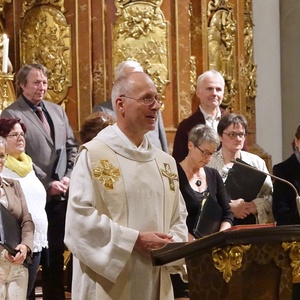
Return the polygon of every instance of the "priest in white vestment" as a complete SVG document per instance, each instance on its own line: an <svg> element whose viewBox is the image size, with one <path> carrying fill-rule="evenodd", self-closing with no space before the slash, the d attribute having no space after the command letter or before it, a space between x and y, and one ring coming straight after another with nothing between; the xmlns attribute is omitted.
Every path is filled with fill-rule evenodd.
<svg viewBox="0 0 300 300"><path fill-rule="evenodd" d="M154 130L158 111L162 104L157 98L157 90L149 76L141 72L133 72L124 77L117 79L112 89L112 99L117 118L117 123L104 129L91 141L82 146L72 174L66 221L65 243L74 255L73 266L72 299L101 300L174 300L170 274L175 268L163 266L152 266L150 250L160 248L169 243L187 241L186 208L180 192L176 164L173 158L150 143L145 135L150 130Z"/></svg>

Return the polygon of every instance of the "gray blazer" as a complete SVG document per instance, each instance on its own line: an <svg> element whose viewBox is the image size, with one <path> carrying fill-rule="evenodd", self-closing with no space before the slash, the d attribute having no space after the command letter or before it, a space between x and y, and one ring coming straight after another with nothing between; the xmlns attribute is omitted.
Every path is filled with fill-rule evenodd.
<svg viewBox="0 0 300 300"><path fill-rule="evenodd" d="M159 110L158 115L157 121L156 123L155 130L151 131L148 132L147 135L151 143L155 145L157 147L163 150L164 152L169 153L168 146L168 144L164 127L162 115L160 111ZM93 111L93 112L100 111L101 111L111 116L115 119L116 117L115 113L113 109L111 99L100 104L94 106Z"/></svg>
<svg viewBox="0 0 300 300"><path fill-rule="evenodd" d="M22 96L20 96L16 101L9 106L2 112L1 117L12 118L20 118L27 128L26 139L26 147L25 152L32 158L37 176L43 184L46 190L49 188L53 180L53 171L57 158L57 150L61 149L62 146L65 146L67 151L67 168L65 176L70 177L71 173L77 153L77 149L78 145L64 109L60 106L49 101L43 100L44 105L52 120L54 131L54 141L50 138L41 122L35 112L31 109Z"/></svg>

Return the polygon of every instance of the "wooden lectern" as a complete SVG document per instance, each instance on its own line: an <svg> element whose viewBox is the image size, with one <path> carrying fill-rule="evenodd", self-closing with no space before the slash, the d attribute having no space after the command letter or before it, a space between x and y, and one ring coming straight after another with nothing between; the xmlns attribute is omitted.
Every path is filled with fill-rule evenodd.
<svg viewBox="0 0 300 300"><path fill-rule="evenodd" d="M246 225L234 227L229 230L213 234L190 243L178 243L170 244L163 248L152 251L153 265L163 265L184 258L187 266L190 294L191 300L261 300L290 300L292 296L292 284L295 278L300 276L300 225L283 226Z"/></svg>

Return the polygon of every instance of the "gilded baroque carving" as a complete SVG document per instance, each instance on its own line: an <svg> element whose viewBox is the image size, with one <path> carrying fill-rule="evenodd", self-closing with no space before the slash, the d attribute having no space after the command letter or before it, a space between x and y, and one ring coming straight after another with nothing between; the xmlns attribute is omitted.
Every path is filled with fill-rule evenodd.
<svg viewBox="0 0 300 300"><path fill-rule="evenodd" d="M232 276L232 272L242 267L242 262L244 253L250 249L252 245L242 245L238 246L229 246L222 248L214 249L212 252L212 258L216 269L223 273L223 279L228 283L230 280Z"/></svg>
<svg viewBox="0 0 300 300"><path fill-rule="evenodd" d="M293 269L292 273L293 277L299 277L300 275L300 242L299 242L293 241L295 242L284 242L283 241L282 246L284 250L289 252L289 256L291 260L290 266L291 265Z"/></svg>
<svg viewBox="0 0 300 300"><path fill-rule="evenodd" d="M244 3L244 10L245 12L249 12L251 10L250 6L251 8L251 4L252 0L245 0Z"/></svg>
<svg viewBox="0 0 300 300"><path fill-rule="evenodd" d="M48 91L48 99L56 103L62 102L65 98L68 92L68 87L72 85L71 46L71 33L70 26L68 25L64 16L59 10L48 6L39 6L29 10L24 18L21 34L21 64L32 63L41 63L49 70Z"/></svg>
<svg viewBox="0 0 300 300"><path fill-rule="evenodd" d="M196 70L196 58L195 56L191 56L190 59L190 88L191 96L193 96L196 90L197 73Z"/></svg>
<svg viewBox="0 0 300 300"><path fill-rule="evenodd" d="M14 74L2 73L0 73L0 113L8 106L14 102L16 97L15 96L14 85L13 87Z"/></svg>
<svg viewBox="0 0 300 300"><path fill-rule="evenodd" d="M254 64L253 51L253 19L252 12L250 6L249 0L244 1L245 6L244 19L244 48L245 52L244 61L243 60L244 65L242 69L242 75L243 77L246 100L246 113L249 120L255 117L255 99L257 94L256 71L256 65Z"/></svg>
<svg viewBox="0 0 300 300"><path fill-rule="evenodd" d="M156 85L158 92L162 95L166 85L169 81L168 54L168 25L160 8L162 1L124 1L116 0L117 14L118 18L113 25L113 68L122 61L129 59L136 60L142 65L144 69L151 77Z"/></svg>
<svg viewBox="0 0 300 300"><path fill-rule="evenodd" d="M222 104L231 110L235 101L235 96L237 92L236 85L235 49L236 41L236 34L237 26L233 16L233 9L227 5L227 0L215 0L213 1L209 1L207 10L208 20L208 47L209 55L208 59L209 69L214 69L220 71L224 77L225 81L225 92Z"/></svg>
<svg viewBox="0 0 300 300"><path fill-rule="evenodd" d="M5 3L9 3L12 1L10 0L0 0L0 15L3 15L4 17L4 11Z"/></svg>
<svg viewBox="0 0 300 300"><path fill-rule="evenodd" d="M34 6L46 4L51 4L55 6L59 6L62 13L66 12L66 10L64 7L64 0L28 0L23 0L21 18L23 18L24 17L27 11L31 10Z"/></svg>
<svg viewBox="0 0 300 300"><path fill-rule="evenodd" d="M123 8L127 5L131 3L145 2L145 0L116 0L116 5L118 9L122 9ZM160 6L162 4L163 0L150 0L146 1L156 6Z"/></svg>
<svg viewBox="0 0 300 300"><path fill-rule="evenodd" d="M226 8L227 6L227 0L212 0L208 2L207 16L209 16L213 13L212 12L216 11L220 8Z"/></svg>

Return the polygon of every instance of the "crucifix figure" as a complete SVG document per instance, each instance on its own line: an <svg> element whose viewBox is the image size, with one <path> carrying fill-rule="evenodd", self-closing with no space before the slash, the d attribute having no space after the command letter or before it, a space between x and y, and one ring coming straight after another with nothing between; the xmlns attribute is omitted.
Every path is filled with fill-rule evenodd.
<svg viewBox="0 0 300 300"><path fill-rule="evenodd" d="M178 182L178 175L176 173L172 173L170 167L170 165L166 163L164 163L164 165L165 169L161 169L162 175L168 178L169 180L170 189L173 191L175 191L174 180L177 180Z"/></svg>

